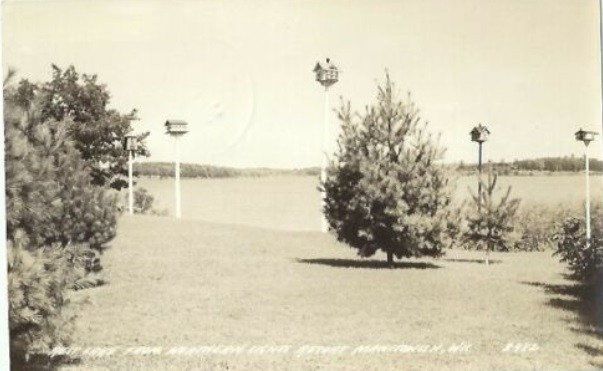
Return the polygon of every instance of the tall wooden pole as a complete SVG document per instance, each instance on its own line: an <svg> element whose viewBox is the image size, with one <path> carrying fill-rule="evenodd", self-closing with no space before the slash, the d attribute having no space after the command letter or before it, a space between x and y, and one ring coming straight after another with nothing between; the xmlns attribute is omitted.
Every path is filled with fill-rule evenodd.
<svg viewBox="0 0 603 371"><path fill-rule="evenodd" d="M175 182L175 214L177 219L181 219L181 200L180 179L180 165L179 142L179 135L175 135Z"/></svg>
<svg viewBox="0 0 603 371"><path fill-rule="evenodd" d="M133 159L133 154L131 150L128 150L128 202L129 214L132 215L133 213L133 206L134 202L133 197L133 163L132 165Z"/></svg>
<svg viewBox="0 0 603 371"><path fill-rule="evenodd" d="M478 212L481 216L482 191L482 148L483 142L481 141L477 143L479 143L479 148L478 171L478 179L479 177L478 184ZM491 247L490 241L487 241L486 252L485 264L489 266L489 255Z"/></svg>
<svg viewBox="0 0 603 371"><path fill-rule="evenodd" d="M482 189L482 146L483 142L480 141L479 144L478 166L478 212L482 213L481 212Z"/></svg>
<svg viewBox="0 0 603 371"><path fill-rule="evenodd" d="M603 1L599 0L599 31L600 53L600 57L603 57ZM587 234L588 241L590 244L590 209L587 221L588 219L588 223ZM602 117L602 126L603 124L603 109L601 113ZM603 82L602 80L601 90L603 91ZM590 198L588 198L586 203L590 203ZM588 192L586 197L589 197ZM601 249L600 245L598 249ZM601 151L601 146L600 149ZM588 162L588 157L587 159ZM588 156L588 152L587 155Z"/></svg>
<svg viewBox="0 0 603 371"><path fill-rule="evenodd" d="M585 170L586 186L586 229L587 247L590 243L591 233L590 208L590 197L589 168L589 159L588 146L589 142L585 142L585 164L586 172Z"/></svg>
<svg viewBox="0 0 603 371"><path fill-rule="evenodd" d="M325 87L324 119L323 138L323 153L321 165L320 180L323 186L326 180L326 170L328 163L328 157L330 140L331 130L330 132L329 111L329 87L327 84ZM326 199L326 193L323 189L321 196L321 228L322 232L328 232L328 224L325 213Z"/></svg>

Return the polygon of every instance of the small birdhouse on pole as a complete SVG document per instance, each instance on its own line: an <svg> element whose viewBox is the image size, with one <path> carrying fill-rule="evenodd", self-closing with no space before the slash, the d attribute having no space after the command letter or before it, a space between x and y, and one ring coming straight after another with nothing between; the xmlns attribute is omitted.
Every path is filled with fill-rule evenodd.
<svg viewBox="0 0 603 371"><path fill-rule="evenodd" d="M134 152L137 150L138 146L138 140L137 136L131 134L125 136L123 141L123 145L125 150L130 152Z"/></svg>
<svg viewBox="0 0 603 371"><path fill-rule="evenodd" d="M317 62L315 66L313 71L316 75L316 81L317 81L326 88L327 88L334 84L338 81L339 70L327 57L326 62Z"/></svg>
<svg viewBox="0 0 603 371"><path fill-rule="evenodd" d="M472 141L480 143L487 141L490 131L485 126L480 123L478 126L474 127L470 133Z"/></svg>
<svg viewBox="0 0 603 371"><path fill-rule="evenodd" d="M599 134L593 131L586 131L582 129L581 129L575 133L575 136L576 140L584 142L587 147L589 143L595 139L595 135Z"/></svg>
<svg viewBox="0 0 603 371"><path fill-rule="evenodd" d="M180 120L169 120L165 121L166 133L173 136L179 136L184 134L188 132L188 128L187 130L188 125L186 121Z"/></svg>

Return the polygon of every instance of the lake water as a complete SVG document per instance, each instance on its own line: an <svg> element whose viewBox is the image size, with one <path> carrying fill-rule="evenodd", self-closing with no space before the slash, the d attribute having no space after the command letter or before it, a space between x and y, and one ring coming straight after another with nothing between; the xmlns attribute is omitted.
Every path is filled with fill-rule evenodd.
<svg viewBox="0 0 603 371"><path fill-rule="evenodd" d="M317 188L319 178L312 176L278 176L274 177L209 179L182 179L182 217L221 223L249 225L273 229L308 231L320 231L320 193ZM524 207L534 204L547 204L551 205L564 204L577 205L585 201L585 182L584 175L565 175L561 176L508 176L499 178L500 187L512 186L512 196L521 198ZM174 179L150 179L140 179L140 185L146 188L155 198L155 209L167 209L170 215L174 215ZM468 188L476 190L478 180L474 177L462 177L457 180L455 199L465 199L469 193ZM601 202L603 194L603 182L601 176L591 176L591 197L594 202Z"/></svg>

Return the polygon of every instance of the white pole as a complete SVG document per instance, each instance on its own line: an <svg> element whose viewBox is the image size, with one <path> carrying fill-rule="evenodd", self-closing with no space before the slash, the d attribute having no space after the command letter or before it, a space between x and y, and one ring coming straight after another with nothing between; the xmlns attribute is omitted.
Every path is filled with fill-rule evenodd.
<svg viewBox="0 0 603 371"><path fill-rule="evenodd" d="M133 213L133 203L134 205L133 196L133 158L132 152L130 149L128 152L128 196L129 214L132 215Z"/></svg>
<svg viewBox="0 0 603 371"><path fill-rule="evenodd" d="M180 168L179 147L178 143L179 136L175 134L175 193L176 209L175 211L177 220L181 218L181 202L180 181Z"/></svg>
<svg viewBox="0 0 603 371"><path fill-rule="evenodd" d="M330 138L329 108L329 97L328 86L325 86L325 93L324 116L325 124L324 122L323 139L323 153L321 165L321 169L320 178L321 184L324 184L326 180L326 168L328 164L328 158ZM328 232L328 223L326 218L324 209L326 204L325 199L327 193L323 191L321 195L321 232Z"/></svg>
<svg viewBox="0 0 603 371"><path fill-rule="evenodd" d="M589 165L588 142L585 142L585 156L586 178L586 228L587 246L589 245L591 236L590 210L590 195L589 172Z"/></svg>

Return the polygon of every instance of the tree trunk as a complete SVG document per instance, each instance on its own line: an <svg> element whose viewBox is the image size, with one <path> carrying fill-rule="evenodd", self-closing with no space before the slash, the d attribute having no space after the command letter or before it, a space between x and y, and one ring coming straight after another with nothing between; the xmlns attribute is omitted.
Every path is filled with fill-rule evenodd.
<svg viewBox="0 0 603 371"><path fill-rule="evenodd" d="M387 261L389 268L393 268L394 266L393 256L393 252L389 251L387 253Z"/></svg>

